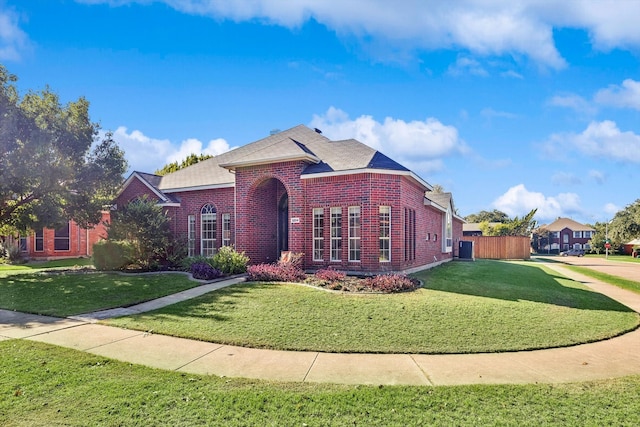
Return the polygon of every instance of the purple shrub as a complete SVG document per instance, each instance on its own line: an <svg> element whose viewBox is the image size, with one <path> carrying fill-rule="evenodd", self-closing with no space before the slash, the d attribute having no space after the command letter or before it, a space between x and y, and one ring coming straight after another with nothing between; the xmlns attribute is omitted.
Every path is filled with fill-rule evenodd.
<svg viewBox="0 0 640 427"><path fill-rule="evenodd" d="M196 262L191 265L190 271L194 279L205 280L212 280L220 277L223 275L221 271L214 268L206 262Z"/></svg>
<svg viewBox="0 0 640 427"><path fill-rule="evenodd" d="M277 264L260 264L249 266L247 270L248 277L248 281L284 282L297 282L302 281L305 277L304 272L297 266L291 263L279 263Z"/></svg>
<svg viewBox="0 0 640 427"><path fill-rule="evenodd" d="M365 286L373 291L387 293L410 291L415 290L419 285L418 281L401 274L384 274L386 275L381 275L370 277L365 280Z"/></svg>

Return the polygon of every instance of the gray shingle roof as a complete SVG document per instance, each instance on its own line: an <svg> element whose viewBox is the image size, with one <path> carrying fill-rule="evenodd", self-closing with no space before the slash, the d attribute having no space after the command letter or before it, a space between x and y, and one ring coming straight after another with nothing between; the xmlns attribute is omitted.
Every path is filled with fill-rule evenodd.
<svg viewBox="0 0 640 427"><path fill-rule="evenodd" d="M200 188L209 188L219 186L234 185L235 176L231 171L239 167L285 161L302 160L309 164L302 174L308 176L320 173L350 171L364 169L375 169L405 172L410 172L408 169L376 150L354 139L338 141L332 141L318 132L303 125L299 125L292 128L267 137L161 177L150 174L139 174L161 192L168 193Z"/></svg>

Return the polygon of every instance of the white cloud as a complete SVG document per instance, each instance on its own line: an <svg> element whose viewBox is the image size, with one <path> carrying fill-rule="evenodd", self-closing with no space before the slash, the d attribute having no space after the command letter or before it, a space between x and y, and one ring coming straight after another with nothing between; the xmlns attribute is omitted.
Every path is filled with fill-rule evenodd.
<svg viewBox="0 0 640 427"><path fill-rule="evenodd" d="M151 173L169 163L182 160L191 154L202 154L217 155L230 150L229 144L223 139L215 139L210 141L205 148L202 142L196 139L190 138L182 141L177 148L169 139L158 139L147 136L138 130L128 131L127 127L121 126L116 129L113 133L113 138L125 153L125 157L129 163L130 171L138 171Z"/></svg>
<svg viewBox="0 0 640 427"><path fill-rule="evenodd" d="M608 214L610 218L612 217L622 209L618 206L612 203L606 203L604 207L604 212Z"/></svg>
<svg viewBox="0 0 640 427"><path fill-rule="evenodd" d="M575 94L569 94L565 95L557 95L553 97L548 101L549 105L566 108L572 109L580 113L585 114L590 116L595 114L597 110L592 104L591 102L580 96Z"/></svg>
<svg viewBox="0 0 640 427"><path fill-rule="evenodd" d="M555 174L551 177L552 183L556 185L578 185L582 184L581 179L575 175L571 173L563 172L559 172Z"/></svg>
<svg viewBox="0 0 640 427"><path fill-rule="evenodd" d="M18 17L12 10L2 10L2 5L0 5L0 60L16 61L21 59L22 54L28 49L30 44L27 35L19 28L18 21Z"/></svg>
<svg viewBox="0 0 640 427"><path fill-rule="evenodd" d="M591 157L602 159L607 159L622 162L640 163L640 135L630 131L621 131L613 121L606 120L599 122L591 122L582 133L565 133L553 134L543 146L548 155L555 156L563 153L568 156L573 152L578 152Z"/></svg>
<svg viewBox="0 0 640 427"><path fill-rule="evenodd" d="M457 76L458 75L469 74L478 76L485 77L489 76L489 72L475 59L467 57L459 57L454 64L449 67L448 72L449 74Z"/></svg>
<svg viewBox="0 0 640 427"><path fill-rule="evenodd" d="M558 1L522 0L460 0L455 2L410 0L405 1L371 0L303 0L297 1L263 0L208 1L198 0L163 0L166 4L181 12L237 21L260 21L289 28L297 28L312 18L341 36L355 38L364 45L368 44L377 48L369 50L383 56L391 49L399 57L421 50L464 49L477 56L509 55L517 59L524 55L545 68L561 69L567 65L554 44L553 30L559 28L584 29L589 33L593 46L598 49L628 48L634 49L640 46L640 26L636 24L640 12L640 2L629 0L596 1L588 0ZM117 5L136 2L146 4L150 0L76 0L87 3L106 3Z"/></svg>
<svg viewBox="0 0 640 427"><path fill-rule="evenodd" d="M502 111L498 111L491 108L485 108L479 113L484 117L489 119L494 118L496 118L515 119L519 117L518 115L513 113Z"/></svg>
<svg viewBox="0 0 640 427"><path fill-rule="evenodd" d="M592 179L598 184L601 185L605 183L607 178L605 173L601 171L595 170L591 170L588 172L588 176Z"/></svg>
<svg viewBox="0 0 640 427"><path fill-rule="evenodd" d="M579 196L574 193L561 193L555 196L546 196L542 193L528 191L523 183L510 188L493 202L493 207L506 213L510 216L521 216L525 215L534 209L538 209L535 216L538 220L547 220L554 219L560 216L569 216L582 213L581 205Z"/></svg>
<svg viewBox="0 0 640 427"><path fill-rule="evenodd" d="M601 104L622 108L630 108L640 110L640 81L635 81L631 79L625 79L621 86L617 85L612 85L605 89L599 90L594 97L595 101Z"/></svg>
<svg viewBox="0 0 640 427"><path fill-rule="evenodd" d="M378 150L415 171L425 173L443 169L442 158L468 152L468 147L459 137L457 129L452 126L445 125L435 118L428 118L423 121L413 121L407 122L389 117L385 118L383 122L376 121L372 116L363 115L353 120L349 119L348 113L331 106L324 115L314 115L309 126L321 129L324 135L332 139L337 140L354 138Z"/></svg>

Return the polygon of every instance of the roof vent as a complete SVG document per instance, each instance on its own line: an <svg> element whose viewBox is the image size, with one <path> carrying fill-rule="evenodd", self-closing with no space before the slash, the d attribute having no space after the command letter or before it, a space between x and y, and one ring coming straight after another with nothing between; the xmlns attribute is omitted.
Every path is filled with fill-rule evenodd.
<svg viewBox="0 0 640 427"><path fill-rule="evenodd" d="M314 128L314 131L319 134L322 134L322 131L320 129L316 128Z"/></svg>

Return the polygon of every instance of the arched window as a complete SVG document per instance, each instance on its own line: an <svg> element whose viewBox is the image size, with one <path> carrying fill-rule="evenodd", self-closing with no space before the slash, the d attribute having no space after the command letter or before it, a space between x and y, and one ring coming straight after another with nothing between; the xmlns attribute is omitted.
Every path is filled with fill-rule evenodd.
<svg viewBox="0 0 640 427"><path fill-rule="evenodd" d="M217 215L215 207L210 204L205 204L201 210L201 254L204 256L211 256L215 254L217 246Z"/></svg>

